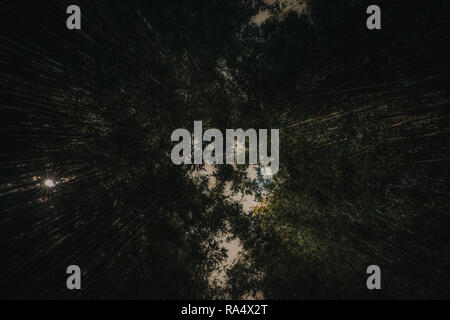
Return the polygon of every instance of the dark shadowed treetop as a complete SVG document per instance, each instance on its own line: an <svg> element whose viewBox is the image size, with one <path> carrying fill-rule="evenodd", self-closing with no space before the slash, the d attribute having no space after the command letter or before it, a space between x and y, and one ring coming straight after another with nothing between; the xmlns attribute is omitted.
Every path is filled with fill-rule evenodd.
<svg viewBox="0 0 450 320"><path fill-rule="evenodd" d="M223 0L193 1L73 1L82 8L82 30L70 32L65 26L67 2L53 1L8 1L0 3L0 123L3 138L0 165L0 298L244 298L252 296L270 298L409 298L450 297L450 235L448 174L449 152L449 43L448 30L450 7L449 1L377 1L382 10L382 30L369 31L366 27L366 7L373 3L363 0L341 1L305 0L302 13L282 9L283 1ZM170 159L172 131L178 128L192 130L193 120L202 120L205 128L280 128L280 172L263 183L246 175L246 166L217 166L215 184L209 184L202 165L174 165ZM221 287L210 281L211 273L223 268L227 253L220 238L239 237L243 248L235 264L227 267L227 283ZM261 202L250 214L224 190L230 182L235 192L254 193ZM67 265L81 265L84 290L71 292L65 287ZM384 290L377 292L366 290L366 267L373 264L381 266ZM258 25L251 19L264 9L269 17ZM56 183L54 187L44 186L46 178Z"/></svg>

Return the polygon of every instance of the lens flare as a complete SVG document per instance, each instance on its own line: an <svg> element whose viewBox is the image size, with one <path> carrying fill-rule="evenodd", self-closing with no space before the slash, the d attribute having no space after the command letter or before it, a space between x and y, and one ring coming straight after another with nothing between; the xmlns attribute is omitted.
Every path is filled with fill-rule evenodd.
<svg viewBox="0 0 450 320"><path fill-rule="evenodd" d="M51 179L46 179L44 182L44 186L50 188L54 187L55 186L55 182Z"/></svg>

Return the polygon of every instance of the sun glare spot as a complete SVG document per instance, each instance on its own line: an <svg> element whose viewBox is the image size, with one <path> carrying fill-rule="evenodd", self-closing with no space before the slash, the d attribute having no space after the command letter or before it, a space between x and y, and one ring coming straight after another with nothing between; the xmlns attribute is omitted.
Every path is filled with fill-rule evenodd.
<svg viewBox="0 0 450 320"><path fill-rule="evenodd" d="M48 179L44 181L44 186L50 188L54 187L55 185L54 181L52 179Z"/></svg>

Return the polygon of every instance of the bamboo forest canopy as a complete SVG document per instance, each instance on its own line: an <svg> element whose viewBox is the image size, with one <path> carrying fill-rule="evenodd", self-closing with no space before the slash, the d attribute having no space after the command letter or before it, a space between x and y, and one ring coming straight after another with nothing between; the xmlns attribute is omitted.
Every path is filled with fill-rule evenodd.
<svg viewBox="0 0 450 320"><path fill-rule="evenodd" d="M0 298L251 298L441 298L450 296L449 124L450 44L449 31L450 3L446 1L376 1L382 10L382 30L366 29L366 9L373 1L359 0L319 0L297 1L299 10L286 10L284 1L233 0L177 1L72 1L82 10L82 29L77 31L65 28L67 1L7 1L0 3L0 121L2 133L0 164ZM279 170L271 179L246 174L247 165L216 165L211 184L204 165L173 165L171 134L177 128L189 128L201 119L204 128L276 128L280 131ZM366 289L366 267L377 264L382 270L382 291ZM80 265L83 290L66 290L67 265ZM242 249L233 263L226 263L228 254L223 238L239 239ZM247 213L232 193L253 195L259 204ZM211 281L211 274L222 270L224 282ZM255 23L254 16L266 11L266 19Z"/></svg>

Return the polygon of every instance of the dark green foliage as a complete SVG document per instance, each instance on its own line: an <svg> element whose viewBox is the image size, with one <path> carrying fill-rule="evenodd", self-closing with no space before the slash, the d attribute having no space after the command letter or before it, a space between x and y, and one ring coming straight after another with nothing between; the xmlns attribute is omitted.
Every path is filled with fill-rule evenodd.
<svg viewBox="0 0 450 320"><path fill-rule="evenodd" d="M214 65L223 55L223 44L233 47L233 37L258 9L251 2L227 3L220 1L174 3L138 1L85 1L78 3L82 9L82 31L70 32L65 27L65 4L59 1L2 3L2 40L2 129L3 141L1 167L1 232L0 295L6 297L163 298L206 298L215 295L208 282L209 273L219 268L226 254L216 238L228 230L225 221L240 213L240 207L230 202L216 189L208 193L208 184L195 182L189 177L193 169L174 166L170 159L172 131L180 127L190 128L196 119L226 127L230 94L224 91L222 80ZM79 264L83 272L83 291L72 293L65 288L65 268L71 264ZM50 176L59 184L53 189L42 189L42 180Z"/></svg>
<svg viewBox="0 0 450 320"><path fill-rule="evenodd" d="M67 3L60 1L9 1L0 4L0 123L3 138L0 159L0 296L10 298L245 298L251 296L270 298L448 298L450 294L450 230L448 177L449 151L449 1L377 1L382 10L382 30L368 31L365 25L368 1L307 0L305 14L283 11L279 2L267 7L262 1L116 1L76 1L83 13L82 31L68 31L65 27ZM280 128L280 171L272 180L249 179L245 166L218 166L214 186L202 175L208 167L172 165L170 135L177 127L192 130L194 120L202 120L205 128ZM229 270L225 288L210 283L210 273L220 270L227 255L218 238L227 236L240 238L243 248L237 263ZM67 265L78 264L83 270L82 291L70 292L65 287ZM382 269L382 292L366 290L366 268L375 263ZM256 195L261 205L248 215L230 196L237 192ZM249 21L262 8L272 11L272 16L259 27ZM59 183L52 189L42 188L42 181L49 176ZM231 194L224 192L226 184L231 182Z"/></svg>
<svg viewBox="0 0 450 320"><path fill-rule="evenodd" d="M449 70L447 61L449 54L448 27L449 5L445 2L379 2L383 16L383 30L370 32L365 28L365 16L361 14L370 3L366 1L328 1L310 0L308 17L289 16L282 21L268 21L264 27L270 40L264 50L264 63L257 63L260 83L271 82L273 90L266 95L266 87L258 93L263 104L272 106L271 121L283 125L280 150L281 171L269 186L267 199L250 219L250 229L240 235L246 250L239 263L229 271L229 287L234 298L253 294L270 298L417 298L448 297L450 292L450 231L448 175L449 151ZM382 292L370 292L366 287L366 267L372 264L380 265L382 272Z"/></svg>

